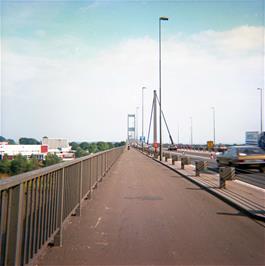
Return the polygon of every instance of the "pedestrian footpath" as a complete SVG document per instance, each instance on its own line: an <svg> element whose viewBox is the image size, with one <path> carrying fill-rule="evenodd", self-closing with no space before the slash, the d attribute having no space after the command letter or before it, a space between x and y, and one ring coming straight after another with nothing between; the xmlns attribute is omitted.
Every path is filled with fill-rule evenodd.
<svg viewBox="0 0 265 266"><path fill-rule="evenodd" d="M264 261L264 226L207 192L180 175L139 152L134 149L125 151L93 192L91 200L84 201L81 210L81 216L73 216L68 219L63 230L63 246L47 248L33 264L37 265L262 265Z"/></svg>

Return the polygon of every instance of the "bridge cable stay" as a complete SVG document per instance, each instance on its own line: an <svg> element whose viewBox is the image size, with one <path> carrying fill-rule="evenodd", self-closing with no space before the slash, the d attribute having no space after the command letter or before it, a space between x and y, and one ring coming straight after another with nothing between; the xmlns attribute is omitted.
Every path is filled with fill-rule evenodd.
<svg viewBox="0 0 265 266"><path fill-rule="evenodd" d="M161 111L163 119L165 123L169 136L170 140L172 145L174 145L174 143L173 139L169 130L169 128L164 115L163 110ZM160 107L161 109L160 102L157 96L156 97Z"/></svg>
<svg viewBox="0 0 265 266"><path fill-rule="evenodd" d="M153 100L151 111L150 120L148 133L147 144L149 144L150 131L151 127L153 113L154 107L154 102Z"/></svg>

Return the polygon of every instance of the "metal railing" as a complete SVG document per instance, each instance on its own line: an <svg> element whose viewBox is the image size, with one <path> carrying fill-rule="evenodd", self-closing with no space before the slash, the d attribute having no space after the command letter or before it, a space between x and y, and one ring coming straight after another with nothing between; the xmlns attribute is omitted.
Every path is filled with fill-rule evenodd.
<svg viewBox="0 0 265 266"><path fill-rule="evenodd" d="M90 156L86 156L69 162L62 163L41 169L18 175L9 178L0 184L0 265L23 265L29 263L34 256L43 248L50 243L62 246L62 230L64 222L70 215L81 215L81 201L90 197L93 189L115 162L122 153L125 147L119 147Z"/></svg>

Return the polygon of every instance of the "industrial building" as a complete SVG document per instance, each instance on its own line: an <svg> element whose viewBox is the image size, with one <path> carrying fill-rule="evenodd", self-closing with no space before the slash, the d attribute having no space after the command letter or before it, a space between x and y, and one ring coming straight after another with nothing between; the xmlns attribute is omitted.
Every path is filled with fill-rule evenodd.
<svg viewBox="0 0 265 266"><path fill-rule="evenodd" d="M6 154L10 160L12 160L14 156L20 154L29 158L33 156L36 156L38 160L44 160L46 155L49 153L55 154L63 160L71 160L75 158L74 154L75 153L71 151L71 146L69 146L68 141L65 139L49 139L48 137L44 137L41 145L25 145L27 144L19 145L21 144L15 145L11 145L7 143L9 142L0 142L0 159L3 159L3 156Z"/></svg>

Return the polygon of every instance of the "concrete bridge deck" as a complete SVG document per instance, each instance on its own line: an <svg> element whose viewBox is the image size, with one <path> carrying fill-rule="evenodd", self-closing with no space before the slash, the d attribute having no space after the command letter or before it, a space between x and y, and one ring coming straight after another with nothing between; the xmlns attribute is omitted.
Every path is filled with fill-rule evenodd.
<svg viewBox="0 0 265 266"><path fill-rule="evenodd" d="M92 200L83 202L81 217L71 217L64 229L63 247L55 247L49 248L38 258L37 265L264 265L265 261L264 250L264 224L248 218L230 206L163 166L134 150L125 152L95 191Z"/></svg>

